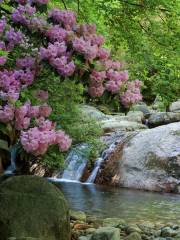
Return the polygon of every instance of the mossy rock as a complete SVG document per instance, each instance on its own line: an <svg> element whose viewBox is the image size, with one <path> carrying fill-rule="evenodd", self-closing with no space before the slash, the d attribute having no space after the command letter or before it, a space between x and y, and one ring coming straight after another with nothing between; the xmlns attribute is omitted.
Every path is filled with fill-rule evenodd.
<svg viewBox="0 0 180 240"><path fill-rule="evenodd" d="M127 240L141 240L142 239L140 234L136 232L134 232L130 234L126 239Z"/></svg>
<svg viewBox="0 0 180 240"><path fill-rule="evenodd" d="M28 237L27 239L35 238L43 240L70 240L70 229L69 210L65 199L63 195L60 190L46 180L42 178L33 176L14 176L16 177L11 177L4 181L0 185L0 231L1 235L0 239L5 240L13 238L22 239Z"/></svg>

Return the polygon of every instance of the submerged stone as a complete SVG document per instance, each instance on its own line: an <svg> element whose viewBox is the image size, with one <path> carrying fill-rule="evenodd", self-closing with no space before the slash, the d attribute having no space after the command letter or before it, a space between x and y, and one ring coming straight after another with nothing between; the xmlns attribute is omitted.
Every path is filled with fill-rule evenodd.
<svg viewBox="0 0 180 240"><path fill-rule="evenodd" d="M86 214L84 212L80 211L78 211L70 210L70 218L73 220L77 220L81 221L86 222Z"/></svg>
<svg viewBox="0 0 180 240"><path fill-rule="evenodd" d="M124 220L119 218L106 218L105 220L104 218L103 225L105 227L112 227L121 228L121 226L124 226L126 224Z"/></svg>
<svg viewBox="0 0 180 240"><path fill-rule="evenodd" d="M102 227L100 228L95 231L90 239L91 240L120 240L120 232L118 228L110 227Z"/></svg>
<svg viewBox="0 0 180 240"><path fill-rule="evenodd" d="M177 232L171 228L169 227L166 227L162 228L161 232L161 236L164 237L175 237L177 234Z"/></svg>
<svg viewBox="0 0 180 240"><path fill-rule="evenodd" d="M33 176L15 176L17 177L12 177L2 182L0 186L0 234L1 232L0 240L6 240L10 238L9 240L16 239L30 239L34 238L38 240L70 240L70 228L69 213L67 203L61 191L52 184L42 178Z"/></svg>
<svg viewBox="0 0 180 240"><path fill-rule="evenodd" d="M136 232L134 232L130 234L126 239L129 240L141 240L142 239L140 234Z"/></svg>

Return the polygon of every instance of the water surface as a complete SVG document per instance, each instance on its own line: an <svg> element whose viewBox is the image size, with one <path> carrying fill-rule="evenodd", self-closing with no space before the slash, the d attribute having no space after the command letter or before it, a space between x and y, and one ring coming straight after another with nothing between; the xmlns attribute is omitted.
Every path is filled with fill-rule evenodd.
<svg viewBox="0 0 180 240"><path fill-rule="evenodd" d="M95 215L98 217L119 217L124 219L128 221L149 221L156 222L154 221L165 222L173 222L180 223L180 196L172 194L163 194L131 190L93 185L94 184L84 184L78 183L65 182L61 183L55 183L63 192L68 201L71 208L75 210L80 210L85 212L90 215Z"/></svg>

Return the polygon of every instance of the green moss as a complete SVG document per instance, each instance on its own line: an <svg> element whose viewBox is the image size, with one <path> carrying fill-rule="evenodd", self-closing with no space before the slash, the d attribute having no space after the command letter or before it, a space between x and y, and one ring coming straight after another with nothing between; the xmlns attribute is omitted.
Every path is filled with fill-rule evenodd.
<svg viewBox="0 0 180 240"><path fill-rule="evenodd" d="M30 237L37 238L45 240L68 240L70 236L69 214L68 207L63 195L60 190L44 179L38 177L30 176L20 176L16 177L12 177L2 183L0 189L0 226L1 240L6 240L11 237L22 238L26 237Z"/></svg>

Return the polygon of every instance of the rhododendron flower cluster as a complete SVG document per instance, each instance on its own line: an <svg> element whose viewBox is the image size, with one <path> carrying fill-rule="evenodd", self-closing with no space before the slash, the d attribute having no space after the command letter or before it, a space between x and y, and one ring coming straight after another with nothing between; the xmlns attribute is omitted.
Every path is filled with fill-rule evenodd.
<svg viewBox="0 0 180 240"><path fill-rule="evenodd" d="M76 17L75 13L74 13L70 11L63 11L59 9L54 9L49 12L49 17L52 18L55 23L58 23L63 26L67 29L72 29L72 28L76 23Z"/></svg>
<svg viewBox="0 0 180 240"><path fill-rule="evenodd" d="M56 144L59 146L59 150L63 152L68 150L71 145L72 140L62 131L56 131L52 128L47 125L46 129L42 129L38 127L30 128L28 131L24 132L21 133L21 138L20 136L21 142L25 150L29 153L31 153L36 156L45 154L48 149L49 146L52 145Z"/></svg>
<svg viewBox="0 0 180 240"><path fill-rule="evenodd" d="M67 151L71 144L72 140L61 130L56 131L56 124L53 122L47 119L52 112L52 108L47 105L48 95L48 91L38 90L36 93L36 97L44 104L35 106L31 105L30 100L22 104L20 95L22 90L32 84L37 76L37 68L39 68L39 56L32 57L32 56L22 53L25 56L16 59L13 68L9 69L5 67L6 61L8 61L8 55L0 56L0 66L4 66L0 68L0 122L9 125L15 133L14 135L17 139L19 137L21 143L26 152L30 153L36 156L45 154L50 145L57 145L60 151ZM0 19L0 50L10 53L16 45L20 45L23 41L23 37L22 33L9 26L6 22L5 18ZM36 9L30 5L26 5L26 2L20 1L24 5L19 5L17 9L13 12L12 19L16 22L29 26L29 23L23 14L30 16L32 16ZM56 42L53 44L49 45L49 49L43 49L47 52L44 58L48 58L50 60L54 57L58 58L63 56L66 51L66 47L65 43ZM62 66L61 74L69 74L69 69ZM35 1L39 4L43 4L48 1ZM51 49L55 48L57 52L53 55ZM67 58L65 62L67 65L71 63ZM16 106L16 102L18 99L20 103L20 106Z"/></svg>
<svg viewBox="0 0 180 240"><path fill-rule="evenodd" d="M76 13L66 10L61 10L56 8L49 11L46 21L41 19L40 17L34 17L33 14L38 11L38 5L36 4L36 10L34 4L40 2L38 1L26 1L26 3L21 3L21 0L19 5L12 15L13 21L21 23L27 26L28 29L39 31L49 42L47 47L41 47L39 53L41 61L45 60L49 62L51 66L55 69L60 76L66 77L70 77L79 71L82 78L83 78L83 70L76 65L74 60L76 56L81 55L84 59L84 63L89 73L89 79L88 92L91 97L101 97L106 90L111 94L118 94L121 101L121 95L130 93L131 90L128 91L129 85L129 79L128 72L124 70L124 63L117 61L113 61L110 56L110 51L102 46L105 40L103 36L97 34L95 25L91 24L82 24L78 25L76 21ZM139 89L139 94L133 95L131 93L131 99L126 97L127 102L129 100L129 105L123 99L121 103L127 106L140 100L142 97ZM134 101L132 99L134 95Z"/></svg>
<svg viewBox="0 0 180 240"><path fill-rule="evenodd" d="M140 91L141 84L140 80L130 81L128 72L124 68L123 62L112 60L109 49L103 47L105 40L102 35L97 34L95 25L91 24L77 24L75 13L71 11L56 9L51 10L48 14L40 14L46 8L40 6L47 4L48 0L14 0L12 13L10 18L1 17L0 22L0 122L11 125L23 147L27 152L38 156L46 153L50 145L57 145L60 151L67 151L71 144L71 139L61 130L56 130L56 124L48 119L52 111L51 107L47 105L48 96L48 92L43 90L36 91L34 95L38 101L38 105L32 105L30 101L26 101L22 96L21 92L29 87L36 79L44 66L44 62L49 63L56 76L59 76L66 80L76 77L88 88L88 92L91 97L100 97L106 92L117 95L124 106L128 106L142 99ZM11 64L7 64L10 58L9 56L13 55L16 46L20 46L24 49L15 60L13 68L11 59ZM30 38L35 35L39 37L38 41L38 47L33 45L34 43ZM18 29L18 25L26 29L25 36ZM42 38L42 44L39 43Z"/></svg>
<svg viewBox="0 0 180 240"><path fill-rule="evenodd" d="M136 81L130 82L128 83L128 87L126 92L121 96L121 100L124 105L127 106L130 104L136 103L137 101L142 100L142 97L140 93L140 87L142 83L138 80L134 80Z"/></svg>

